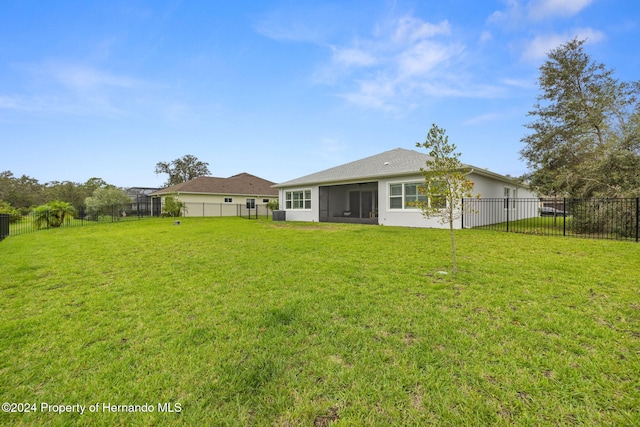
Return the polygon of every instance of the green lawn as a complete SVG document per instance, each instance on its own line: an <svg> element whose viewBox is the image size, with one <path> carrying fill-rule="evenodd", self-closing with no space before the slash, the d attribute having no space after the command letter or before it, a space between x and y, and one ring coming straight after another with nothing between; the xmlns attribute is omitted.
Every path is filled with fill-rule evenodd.
<svg viewBox="0 0 640 427"><path fill-rule="evenodd" d="M441 274L450 268L449 231L373 226L289 223L233 218L183 218L177 227L171 219L154 219L39 232L6 238L0 245L0 394L2 402L35 403L36 413L0 413L0 425L275 425L279 426L374 425L640 425L640 245L634 243L548 237L475 230L458 231L459 274ZM85 405L85 413L54 413L44 405ZM132 414L114 405L140 405Z"/></svg>

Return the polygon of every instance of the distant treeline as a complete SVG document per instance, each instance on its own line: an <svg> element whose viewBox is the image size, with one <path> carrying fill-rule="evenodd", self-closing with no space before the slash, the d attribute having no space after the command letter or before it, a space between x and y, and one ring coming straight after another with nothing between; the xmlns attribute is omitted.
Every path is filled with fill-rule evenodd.
<svg viewBox="0 0 640 427"><path fill-rule="evenodd" d="M5 203L16 209L26 213L34 207L54 201L64 201L79 209L84 205L87 198L92 196L97 188L117 188L109 184L100 178L91 178L84 183L79 183L68 181L53 181L44 183L40 183L37 179L24 175L17 177L10 171L0 172L0 201Z"/></svg>

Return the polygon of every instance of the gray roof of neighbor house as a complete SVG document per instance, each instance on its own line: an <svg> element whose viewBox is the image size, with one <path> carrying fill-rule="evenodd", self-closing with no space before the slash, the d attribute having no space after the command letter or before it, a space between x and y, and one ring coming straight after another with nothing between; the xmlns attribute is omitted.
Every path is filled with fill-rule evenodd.
<svg viewBox="0 0 640 427"><path fill-rule="evenodd" d="M241 173L227 178L210 177L204 176L198 177L186 182L178 184L153 192L151 196L175 193L192 193L205 194L228 195L241 195L278 196L278 191L272 187L275 183L247 173Z"/></svg>
<svg viewBox="0 0 640 427"><path fill-rule="evenodd" d="M275 185L276 188L306 185L356 181L373 180L385 177L409 175L420 173L420 169L426 166L426 160L431 159L429 155L417 151L400 148L396 148L385 152L298 178ZM466 164L462 164L464 168L472 169L474 173L510 182L514 180L505 176Z"/></svg>

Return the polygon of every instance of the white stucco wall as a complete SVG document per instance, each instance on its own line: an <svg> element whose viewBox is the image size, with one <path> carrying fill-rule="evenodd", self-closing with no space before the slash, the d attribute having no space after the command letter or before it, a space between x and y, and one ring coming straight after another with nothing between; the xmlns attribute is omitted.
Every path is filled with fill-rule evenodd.
<svg viewBox="0 0 640 427"><path fill-rule="evenodd" d="M414 176L396 177L388 179L383 179L378 182L379 203L379 224L389 226L419 227L426 228L448 228L448 224L444 225L440 223L440 217L425 218L421 210L416 208L404 209L391 209L389 205L390 204L389 195L389 185L394 184L416 182L423 182L424 178L421 173Z"/></svg>
<svg viewBox="0 0 640 427"><path fill-rule="evenodd" d="M278 196L258 196L254 195L250 196L233 194L227 195L199 194L189 193L180 193L176 195L178 200L184 203L186 208L185 217L199 217L234 216L238 215L238 205L246 205L246 199L255 199L256 205L265 205L264 199L276 200ZM225 203L225 198L232 198L232 203ZM166 196L161 197L163 205Z"/></svg>
<svg viewBox="0 0 640 427"><path fill-rule="evenodd" d="M473 227L486 225L521 219L534 217L538 216L538 205L536 201L536 195L527 188L512 182L499 180L474 173L469 176L475 182L474 192L482 195L479 201L470 201L470 205L472 212L465 213L465 227ZM511 200L508 208L505 208L505 188L509 188L510 192ZM530 199L525 202L521 199Z"/></svg>
<svg viewBox="0 0 640 427"><path fill-rule="evenodd" d="M413 175L381 179L377 181L378 199L378 221L379 225L430 228L448 228L448 223L442 224L439 217L425 218L419 209L390 209L389 185L399 183L423 182L424 178L421 173ZM300 221L315 222L319 221L319 185L279 188L279 194L280 210L286 210L286 221ZM510 181L502 180L476 173L472 173L468 176L474 183L474 195L480 194L482 199L489 198L503 199L504 195L504 187L515 189L517 198L532 198L536 196L527 189ZM286 209L285 191L303 191L311 189L311 209ZM537 210L529 212L519 208L510 212L512 220L518 217L524 218L537 215ZM482 204L483 209L501 211L504 205L497 203L495 207L488 204ZM453 226L458 229L462 227L462 219L456 219ZM343 185L351 183L335 183L335 185Z"/></svg>
<svg viewBox="0 0 640 427"><path fill-rule="evenodd" d="M517 190L516 197L519 198L532 198L536 197L532 192L523 186L519 186L512 182L501 181L475 173L470 173L469 177L474 183L474 194L480 194L483 199L492 198L504 198L504 188L507 187Z"/></svg>
<svg viewBox="0 0 640 427"><path fill-rule="evenodd" d="M279 208L286 211L286 221L294 221L317 222L319 221L319 187L315 185L313 186L309 186L285 188L279 189ZM286 209L286 201L285 192L290 191L304 191L306 190L311 190L311 209Z"/></svg>
<svg viewBox="0 0 640 427"><path fill-rule="evenodd" d="M236 194L222 195L202 194L186 193L179 193L177 196L180 201L187 203L224 203L225 199L229 197L233 199L231 204L246 204L246 199L251 198L255 199L256 204L265 204L262 199L276 199L278 196L250 195L238 195Z"/></svg>

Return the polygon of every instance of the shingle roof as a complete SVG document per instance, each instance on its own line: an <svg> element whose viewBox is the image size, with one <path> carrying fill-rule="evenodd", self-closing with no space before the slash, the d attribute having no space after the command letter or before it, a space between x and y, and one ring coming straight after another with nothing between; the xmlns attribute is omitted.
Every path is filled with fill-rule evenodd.
<svg viewBox="0 0 640 427"><path fill-rule="evenodd" d="M426 154L411 150L398 148L339 166L328 169L275 185L278 187L286 187L298 185L320 184L329 182L374 179L387 176L397 176L419 173L421 167L424 167L426 162L431 157Z"/></svg>
<svg viewBox="0 0 640 427"><path fill-rule="evenodd" d="M158 195L172 193L194 193L224 195L249 195L272 196L278 196L278 191L272 187L275 183L247 173L241 173L228 178L209 177L204 176L195 178L189 181L162 189L151 194Z"/></svg>
<svg viewBox="0 0 640 427"><path fill-rule="evenodd" d="M316 185L330 183L375 180L386 177L420 174L420 169L426 166L426 161L430 159L429 155L417 151L400 148L396 148L385 152L298 178L275 185L276 188L304 185ZM506 182L527 186L513 178L467 164L462 164L462 168L470 170L476 174Z"/></svg>

